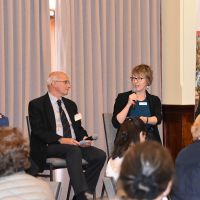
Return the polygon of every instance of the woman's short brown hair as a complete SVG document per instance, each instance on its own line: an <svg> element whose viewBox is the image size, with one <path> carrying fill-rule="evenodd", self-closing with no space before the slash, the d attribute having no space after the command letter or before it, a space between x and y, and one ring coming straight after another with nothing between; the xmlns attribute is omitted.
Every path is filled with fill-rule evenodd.
<svg viewBox="0 0 200 200"><path fill-rule="evenodd" d="M132 76L135 75L142 75L140 74L144 75L147 81L147 85L150 86L152 84L153 78L153 72L151 68L150 67L150 66L143 64L139 64L141 65L138 65L134 67L133 66L132 72Z"/></svg>
<svg viewBox="0 0 200 200"><path fill-rule="evenodd" d="M4 176L12 174L16 172L22 171L30 166L30 164L28 160L29 152L29 145L28 141L24 138L23 134L16 128L0 128L0 176Z"/></svg>

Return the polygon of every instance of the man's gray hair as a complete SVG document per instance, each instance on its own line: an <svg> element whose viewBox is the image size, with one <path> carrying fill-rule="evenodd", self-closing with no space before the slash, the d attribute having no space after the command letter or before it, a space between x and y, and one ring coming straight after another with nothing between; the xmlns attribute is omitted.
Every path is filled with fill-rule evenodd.
<svg viewBox="0 0 200 200"><path fill-rule="evenodd" d="M57 77L54 75L52 75L48 77L47 80L47 86L51 85L53 82L53 81L57 80Z"/></svg>
<svg viewBox="0 0 200 200"><path fill-rule="evenodd" d="M55 72L51 72L48 77L47 80L47 86L49 86L55 81L59 79L58 76L59 73L64 73L59 71L53 71Z"/></svg>

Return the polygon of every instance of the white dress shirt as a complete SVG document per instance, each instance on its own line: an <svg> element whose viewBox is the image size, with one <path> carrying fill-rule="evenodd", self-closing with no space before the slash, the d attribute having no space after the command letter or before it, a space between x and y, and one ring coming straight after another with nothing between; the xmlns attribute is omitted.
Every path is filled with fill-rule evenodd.
<svg viewBox="0 0 200 200"><path fill-rule="evenodd" d="M56 126L56 134L61 135L59 136L63 136L63 128L60 116L59 107L57 103L57 101L58 99L50 93L48 92L49 97L54 111ZM73 128L72 123L69 116L64 104L62 100L63 99L59 99L61 100L61 104L63 111L64 111L70 126L70 127L72 138L76 139L75 133Z"/></svg>

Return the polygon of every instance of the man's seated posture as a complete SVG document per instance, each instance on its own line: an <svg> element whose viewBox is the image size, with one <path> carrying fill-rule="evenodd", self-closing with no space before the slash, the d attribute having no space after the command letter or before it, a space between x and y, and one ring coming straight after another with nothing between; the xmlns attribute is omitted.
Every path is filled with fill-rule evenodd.
<svg viewBox="0 0 200 200"><path fill-rule="evenodd" d="M94 193L100 173L106 159L106 155L105 152L95 147L91 146L91 141L87 141L86 143L80 143L81 140L85 140L88 136L86 131L81 124L81 116L78 112L77 105L72 101L63 97L68 94L70 87L69 77L63 72L56 71L58 72L51 72L47 80L48 93L43 96L29 102L29 114L31 127L32 131L31 136L31 157L38 165L41 171L44 170L45 162L46 158L51 157L57 157L66 159L68 171L75 194L74 199L79 199L83 200L86 199L86 193ZM88 162L88 165L85 174L82 170L82 157Z"/></svg>

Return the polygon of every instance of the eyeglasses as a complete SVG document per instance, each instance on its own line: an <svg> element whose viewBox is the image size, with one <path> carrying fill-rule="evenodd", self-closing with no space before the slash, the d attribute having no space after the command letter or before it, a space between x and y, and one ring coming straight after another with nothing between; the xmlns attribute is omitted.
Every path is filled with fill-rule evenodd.
<svg viewBox="0 0 200 200"><path fill-rule="evenodd" d="M70 84L70 81L68 80L57 80L54 82L62 82L66 84Z"/></svg>
<svg viewBox="0 0 200 200"><path fill-rule="evenodd" d="M139 81L140 82L144 79L146 79L142 77L138 77L132 76L130 77L131 81Z"/></svg>

